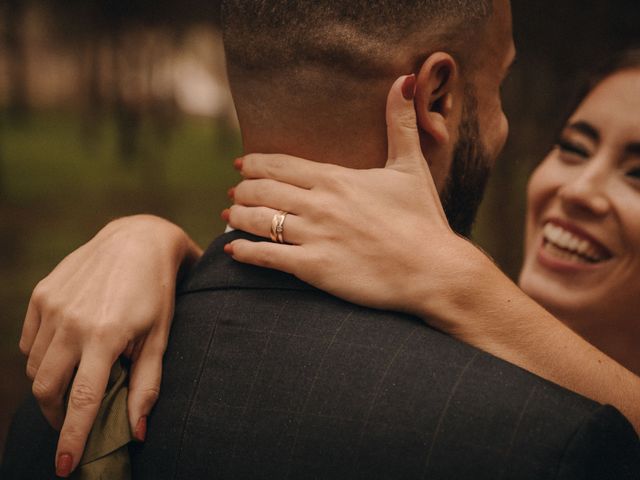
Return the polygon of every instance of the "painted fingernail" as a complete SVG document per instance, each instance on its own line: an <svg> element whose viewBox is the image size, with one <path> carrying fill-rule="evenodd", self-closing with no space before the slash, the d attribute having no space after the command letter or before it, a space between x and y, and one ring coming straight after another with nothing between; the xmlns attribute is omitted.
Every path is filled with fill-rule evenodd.
<svg viewBox="0 0 640 480"><path fill-rule="evenodd" d="M242 158L238 158L234 160L234 164L233 165L235 170L241 171L243 166L243 160Z"/></svg>
<svg viewBox="0 0 640 480"><path fill-rule="evenodd" d="M144 442L146 437L147 425L147 416L142 416L138 421L135 428L134 435L135 439L140 442Z"/></svg>
<svg viewBox="0 0 640 480"><path fill-rule="evenodd" d="M412 75L407 76L404 81L402 87L402 93L404 98L408 101L413 100L415 93L415 89L416 79L415 74L410 74Z"/></svg>
<svg viewBox="0 0 640 480"><path fill-rule="evenodd" d="M227 194L230 199L234 199L235 191L235 187L231 187L227 192Z"/></svg>
<svg viewBox="0 0 640 480"><path fill-rule="evenodd" d="M230 242L229 244L226 244L223 249L225 253L232 256L234 252L233 251L233 246Z"/></svg>
<svg viewBox="0 0 640 480"><path fill-rule="evenodd" d="M67 477L70 475L73 464L73 460L72 455L65 453L59 455L57 460L56 467L56 475L60 477Z"/></svg>
<svg viewBox="0 0 640 480"><path fill-rule="evenodd" d="M228 222L230 217L230 209L224 209L221 213L221 217L224 221Z"/></svg>

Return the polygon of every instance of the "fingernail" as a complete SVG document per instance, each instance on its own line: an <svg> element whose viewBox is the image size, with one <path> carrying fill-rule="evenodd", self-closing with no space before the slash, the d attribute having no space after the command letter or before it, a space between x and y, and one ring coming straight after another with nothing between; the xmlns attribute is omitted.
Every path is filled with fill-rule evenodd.
<svg viewBox="0 0 640 480"><path fill-rule="evenodd" d="M56 475L60 477L67 477L70 475L73 463L73 457L69 454L65 453L59 455L56 465Z"/></svg>
<svg viewBox="0 0 640 480"><path fill-rule="evenodd" d="M224 221L228 222L230 217L230 209L224 209L221 213L221 217Z"/></svg>
<svg viewBox="0 0 640 480"><path fill-rule="evenodd" d="M138 421L135 428L134 435L135 439L140 442L144 442L146 437L147 425L147 416L142 416Z"/></svg>
<svg viewBox="0 0 640 480"><path fill-rule="evenodd" d="M223 249L225 253L232 256L233 254L233 247L231 243L227 244L226 244Z"/></svg>
<svg viewBox="0 0 640 480"><path fill-rule="evenodd" d="M228 197L231 199L233 199L235 194L235 187L231 187L227 192Z"/></svg>
<svg viewBox="0 0 640 480"><path fill-rule="evenodd" d="M410 74L412 75L407 76L404 81L402 87L402 93L404 98L408 101L413 100L415 93L415 89L416 79L415 74Z"/></svg>
<svg viewBox="0 0 640 480"><path fill-rule="evenodd" d="M240 171L242 170L243 162L242 158L238 158L234 160L234 164L233 165L236 170Z"/></svg>

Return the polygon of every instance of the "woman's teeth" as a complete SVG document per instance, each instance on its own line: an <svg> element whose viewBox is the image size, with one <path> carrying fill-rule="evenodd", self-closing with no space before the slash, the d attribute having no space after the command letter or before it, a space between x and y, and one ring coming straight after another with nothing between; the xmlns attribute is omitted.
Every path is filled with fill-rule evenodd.
<svg viewBox="0 0 640 480"><path fill-rule="evenodd" d="M605 260L606 256L600 251L602 250L588 240L577 236L561 227L552 223L548 223L543 227L544 243L544 248L555 256L568 260L585 263L596 263Z"/></svg>

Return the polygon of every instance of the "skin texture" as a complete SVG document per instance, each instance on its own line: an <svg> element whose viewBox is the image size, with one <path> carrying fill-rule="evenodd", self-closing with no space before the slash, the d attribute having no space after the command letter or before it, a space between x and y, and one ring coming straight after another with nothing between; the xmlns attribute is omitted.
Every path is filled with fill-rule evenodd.
<svg viewBox="0 0 640 480"><path fill-rule="evenodd" d="M620 71L607 78L594 89L571 117L561 135L558 144L536 170L529 182L525 263L520 278L520 286L531 296L596 346L640 375L640 357L637 352L640 344L640 325L634 312L640 311L640 184L640 126L638 119L640 108L640 69ZM549 222L575 229L588 235L606 249L608 259L594 263L586 263L545 248L544 226Z"/></svg>

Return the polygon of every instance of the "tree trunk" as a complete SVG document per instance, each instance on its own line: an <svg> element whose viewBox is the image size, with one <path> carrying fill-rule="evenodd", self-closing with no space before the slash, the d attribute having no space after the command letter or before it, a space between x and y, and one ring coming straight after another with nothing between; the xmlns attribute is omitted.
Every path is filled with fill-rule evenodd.
<svg viewBox="0 0 640 480"><path fill-rule="evenodd" d="M9 97L8 112L11 121L21 121L25 119L28 105L26 84L27 80L27 68L25 54L24 35L24 24L25 2L20 0L5 0L4 11L2 16L5 20L5 24L4 28L5 34L4 42L6 46L7 56L7 73L9 84Z"/></svg>

